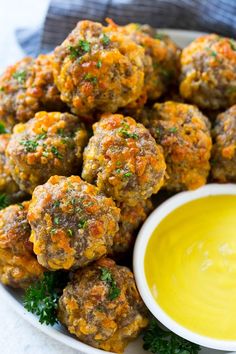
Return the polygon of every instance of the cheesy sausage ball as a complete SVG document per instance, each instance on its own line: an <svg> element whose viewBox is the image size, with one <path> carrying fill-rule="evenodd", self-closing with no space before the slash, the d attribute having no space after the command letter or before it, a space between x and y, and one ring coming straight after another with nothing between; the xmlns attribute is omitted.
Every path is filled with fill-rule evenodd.
<svg viewBox="0 0 236 354"><path fill-rule="evenodd" d="M93 115L96 111L103 112L115 112L119 107L123 107L139 98L142 92L144 83L144 49L126 36L110 27L105 27L98 23L90 21L81 21L61 45L55 49L55 53L54 76L56 84L61 93L61 99L71 107L72 112L91 120Z"/></svg>
<svg viewBox="0 0 236 354"><path fill-rule="evenodd" d="M157 145L147 129L142 124L136 123L135 119L118 114L104 114L99 122L95 123L93 126L94 135L90 140L84 151L84 161L82 177L90 183L95 183L102 192L119 202L124 202L128 205L133 206L144 199L148 198L159 190L163 183L166 165L161 147Z"/></svg>
<svg viewBox="0 0 236 354"><path fill-rule="evenodd" d="M216 119L215 125L213 131L213 142L214 140L212 155L212 177L217 181L222 183L231 182L236 182L236 104L229 109L225 112L218 115Z"/></svg>
<svg viewBox="0 0 236 354"><path fill-rule="evenodd" d="M27 57L18 62L14 65L7 68L7 69L0 78L0 121L10 130L17 123L26 121L33 117L35 113L41 110L57 110L59 111L65 106L60 99L60 95L54 83L52 71L52 54L49 55L41 55L36 59Z"/></svg>
<svg viewBox="0 0 236 354"><path fill-rule="evenodd" d="M10 134L1 134L0 137L0 193L11 194L18 192L19 188L15 181L13 179L11 175L9 165L7 160L6 162L6 154L5 156L6 149L10 139Z"/></svg>
<svg viewBox="0 0 236 354"><path fill-rule="evenodd" d="M49 177L56 174L69 176L77 171L82 161L82 155L83 149L87 141L87 133L83 123L81 123L78 117L68 113L50 112L52 113L42 112L38 112L35 117L27 122L16 125L7 148L7 156L12 176L19 186L21 190L31 193L37 185L42 184L47 181Z"/></svg>
<svg viewBox="0 0 236 354"><path fill-rule="evenodd" d="M145 52L145 82L144 89L149 99L156 99L162 95L167 89L170 84L175 83L178 79L180 67L180 50L172 40L166 35L158 33L148 25L141 25L133 23L123 27L119 27L113 24L114 27L126 34L133 40L144 48Z"/></svg>
<svg viewBox="0 0 236 354"><path fill-rule="evenodd" d="M122 353L129 342L137 337L141 330L147 326L148 322L146 310L145 306L137 290L132 272L127 268L116 265L111 259L104 258L83 269L76 272L72 281L65 288L63 294L59 300L58 319L68 328L69 332L75 335L83 342L93 347L105 350L110 352Z"/></svg>
<svg viewBox="0 0 236 354"><path fill-rule="evenodd" d="M65 177L57 176L53 176L43 185L38 187L34 190L29 209L28 218L30 224L32 228L31 241L34 245L34 251L38 258L38 262L50 270L77 268L84 266L90 263L108 253L113 243L114 234L118 231L118 223L120 211L112 200L101 195L96 187L89 184L83 181L77 176Z"/></svg>
<svg viewBox="0 0 236 354"><path fill-rule="evenodd" d="M134 244L135 240L136 232L142 222L144 222L151 211L152 211L153 207L151 200L147 199L139 202L134 206L129 206L124 203L117 203L117 205L120 209L120 213L119 228L118 232L115 234L112 250L110 254L114 256L118 256L123 254L131 250Z"/></svg>
<svg viewBox="0 0 236 354"><path fill-rule="evenodd" d="M25 288L42 276L43 272L43 268L38 263L35 255L33 254L32 245L29 239L31 230L27 220L27 213L29 202L24 202L21 204L12 205L0 211L0 281L6 285L16 288Z"/></svg>
<svg viewBox="0 0 236 354"><path fill-rule="evenodd" d="M202 108L213 109L227 108L236 103L236 42L231 39L222 37L215 34L209 34L195 40L183 50L181 58L181 79L180 90L181 94L184 98Z"/></svg>
<svg viewBox="0 0 236 354"><path fill-rule="evenodd" d="M209 162L212 144L210 133L210 124L207 118L194 106L186 104L173 102L169 101L161 104L156 103L153 107L143 115L143 122L149 129L157 143L161 145L164 151L165 160L167 165L167 177L165 183L165 188L175 191L196 189L206 183L210 168Z"/></svg>

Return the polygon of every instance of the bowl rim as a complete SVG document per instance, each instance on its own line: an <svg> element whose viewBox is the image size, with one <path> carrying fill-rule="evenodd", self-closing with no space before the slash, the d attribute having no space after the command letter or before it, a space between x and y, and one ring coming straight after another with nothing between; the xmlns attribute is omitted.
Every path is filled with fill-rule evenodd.
<svg viewBox="0 0 236 354"><path fill-rule="evenodd" d="M165 201L152 212L143 225L138 234L134 248L133 259L133 267L136 283L141 296L146 305L152 314L167 328L178 335L192 342L208 348L222 350L228 350L232 351L236 350L236 340L226 340L216 339L193 332L180 324L169 316L158 304L153 297L146 280L144 268L144 259L146 252L147 245L154 230L163 219L175 209L191 201L209 196L222 195L236 195L236 184L219 184L215 183L206 185L194 191L187 191L179 193Z"/></svg>

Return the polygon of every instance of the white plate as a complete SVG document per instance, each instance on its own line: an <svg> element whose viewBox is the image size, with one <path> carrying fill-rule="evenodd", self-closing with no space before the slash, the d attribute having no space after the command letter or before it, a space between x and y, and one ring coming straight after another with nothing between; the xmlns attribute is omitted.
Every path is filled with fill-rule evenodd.
<svg viewBox="0 0 236 354"><path fill-rule="evenodd" d="M26 311L23 306L20 294L21 293L17 291L0 285L0 293L15 310L15 311L31 324L51 337L68 346L77 350L78 350L78 354L100 354L109 353L104 351L93 348L80 342L74 337L69 334L62 326L56 325L52 327L44 325L41 325L38 321L37 317ZM181 47L183 47L190 43L193 40L203 34L203 33L191 31L179 30L175 30L161 29L160 32L166 33L170 35L177 44ZM148 352L142 349L142 339L140 338L134 342L129 345L125 351L125 354L148 354ZM201 352L201 354L213 354L222 353L222 351L218 351L204 348Z"/></svg>

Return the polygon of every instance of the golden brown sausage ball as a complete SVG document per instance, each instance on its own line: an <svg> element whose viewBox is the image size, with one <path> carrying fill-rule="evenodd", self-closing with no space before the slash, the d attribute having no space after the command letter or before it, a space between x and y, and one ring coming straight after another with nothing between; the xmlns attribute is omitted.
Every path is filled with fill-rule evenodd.
<svg viewBox="0 0 236 354"><path fill-rule="evenodd" d="M215 125L213 131L213 142L214 140L212 155L212 177L217 181L222 183L231 182L236 182L236 104L229 109L225 112L218 115L216 119Z"/></svg>
<svg viewBox="0 0 236 354"><path fill-rule="evenodd" d="M33 254L32 245L29 239L31 231L30 226L27 221L27 213L29 202L24 202L21 204L12 205L0 211L0 281L6 285L16 288L27 288L32 283L41 277L44 270L38 263L35 255Z"/></svg>
<svg viewBox="0 0 236 354"><path fill-rule="evenodd" d="M103 258L91 265L75 273L74 278L66 287L59 301L59 305L58 318L68 329L70 333L74 334L83 342L93 347L102 349L110 352L123 353L128 342L136 338L142 329L146 327L148 323L146 308L137 290L132 272L127 268L116 265L111 259Z"/></svg>
<svg viewBox="0 0 236 354"><path fill-rule="evenodd" d="M162 95L167 89L170 84L175 83L178 79L180 67L180 50L172 40L166 35L158 33L148 25L141 25L133 23L120 28L113 23L114 28L116 27L145 49L145 82L144 89L149 99L156 99Z"/></svg>
<svg viewBox="0 0 236 354"><path fill-rule="evenodd" d="M147 199L139 202L134 206L129 206L124 203L117 203L117 205L120 209L120 215L119 228L118 232L114 235L114 241L111 254L112 255L118 256L127 252L131 250L134 243L137 230L141 224L141 223L145 221L147 217L150 213L152 211L153 207L151 200Z"/></svg>
<svg viewBox="0 0 236 354"><path fill-rule="evenodd" d="M33 193L32 200L29 208L28 219L32 229L31 240L34 245L34 251L38 258L38 262L50 270L77 268L84 266L108 253L113 243L114 234L118 231L118 223L120 212L111 198L107 198L100 194L97 188L83 181L77 176L65 177L53 176L43 185L36 188Z"/></svg>
<svg viewBox="0 0 236 354"><path fill-rule="evenodd" d="M7 149L7 156L11 173L21 190L31 193L37 185L42 184L47 181L49 177L56 174L69 176L77 171L82 161L82 155L83 149L87 142L87 133L83 123L81 123L78 117L68 113L50 112L38 112L35 117L27 122L16 125Z"/></svg>
<svg viewBox="0 0 236 354"><path fill-rule="evenodd" d="M169 101L161 104L156 103L151 110L147 111L144 115L143 123L148 127L152 135L163 148L167 167L167 178L165 182L165 188L170 190L177 191L188 189L190 190L198 188L206 183L210 168L209 162L212 144L210 133L210 124L207 118L199 111L197 107L191 105L173 102Z"/></svg>
<svg viewBox="0 0 236 354"><path fill-rule="evenodd" d="M117 109L137 100L143 91L144 79L144 49L126 36L114 30L111 26L105 27L98 23L90 21L81 21L61 45L55 49L55 53L54 76L56 84L61 93L61 99L68 104L73 112L90 120L95 112L115 112Z"/></svg>
<svg viewBox="0 0 236 354"><path fill-rule="evenodd" d="M11 175L8 161L6 161L6 154L5 156L6 149L10 139L10 134L1 134L0 137L0 193L11 194L18 192L19 188L15 181L13 179Z"/></svg>
<svg viewBox="0 0 236 354"><path fill-rule="evenodd" d="M44 110L57 110L59 111L65 106L60 99L60 95L54 83L52 71L52 54L48 55L41 55L36 59L27 57L18 62L14 65L7 68L7 69L0 78L0 120L10 131L14 125L20 122L24 122L32 118L37 111Z"/></svg>
<svg viewBox="0 0 236 354"><path fill-rule="evenodd" d="M212 109L227 108L236 103L236 42L231 39L222 37L215 34L209 34L201 37L195 40L183 50L181 58L181 79L180 90L181 94L184 98L202 108Z"/></svg>
<svg viewBox="0 0 236 354"><path fill-rule="evenodd" d="M163 183L166 165L161 147L157 145L147 129L142 124L136 123L135 119L118 114L104 114L99 122L93 124L94 135L90 140L84 151L84 161L82 177L90 183L95 183L102 192L119 202L124 202L128 205L133 206L144 199L148 198L159 190Z"/></svg>

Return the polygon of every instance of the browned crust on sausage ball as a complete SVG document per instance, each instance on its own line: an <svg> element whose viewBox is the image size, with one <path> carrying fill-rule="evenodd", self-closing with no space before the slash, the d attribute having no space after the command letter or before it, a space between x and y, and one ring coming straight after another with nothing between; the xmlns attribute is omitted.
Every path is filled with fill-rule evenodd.
<svg viewBox="0 0 236 354"><path fill-rule="evenodd" d="M77 268L82 267L107 254L112 246L115 233L118 231L118 223L120 212L112 200L101 195L96 187L85 182L77 176L66 177L58 176L53 176L43 185L38 187L34 190L31 203L29 208L28 219L32 229L31 240L34 245L34 251L38 258L38 262L50 270Z"/></svg>
<svg viewBox="0 0 236 354"><path fill-rule="evenodd" d="M96 183L100 190L117 201L126 203L131 206L135 205L140 201L148 198L159 190L163 183L166 165L165 164L162 148L158 146L146 128L142 124L136 123L134 119L118 114L104 114L99 122L93 124L94 135L90 140L84 152L84 161L82 175L84 179L91 183Z"/></svg>
<svg viewBox="0 0 236 354"><path fill-rule="evenodd" d="M117 266L113 260L105 258L98 261L88 267L81 270L77 271L72 282L67 285L59 301L59 307L58 316L61 322L66 325L70 333L74 334L82 341L94 347L113 352L122 353L128 342L136 338L142 329L147 326L148 322L146 309L137 290L132 272L126 267ZM111 287L118 289L115 296L111 297Z"/></svg>
<svg viewBox="0 0 236 354"><path fill-rule="evenodd" d="M31 231L30 226L27 221L27 214L29 202L23 202L22 204L12 205L0 211L0 278L1 282L15 288L25 288L42 276L44 270L38 263L36 257L33 253L32 245L29 239Z"/></svg>

